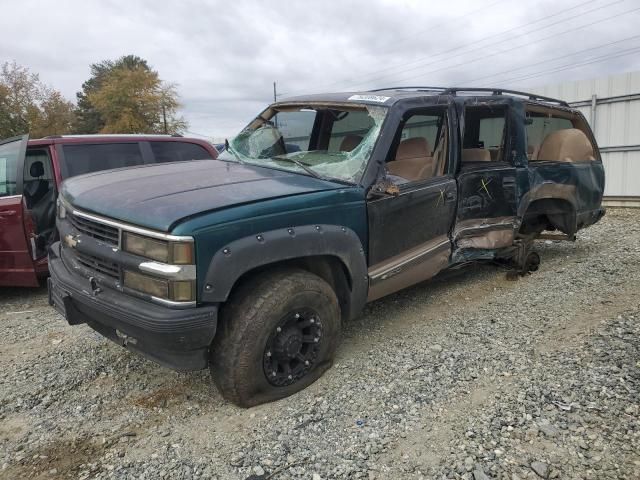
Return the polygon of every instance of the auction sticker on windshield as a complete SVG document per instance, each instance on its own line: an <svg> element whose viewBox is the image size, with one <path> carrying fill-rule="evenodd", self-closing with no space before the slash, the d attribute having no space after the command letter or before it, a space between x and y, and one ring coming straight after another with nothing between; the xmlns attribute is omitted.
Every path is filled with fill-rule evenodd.
<svg viewBox="0 0 640 480"><path fill-rule="evenodd" d="M349 97L348 100L370 101L371 102L385 103L390 97L385 96L373 95L369 95L357 94Z"/></svg>

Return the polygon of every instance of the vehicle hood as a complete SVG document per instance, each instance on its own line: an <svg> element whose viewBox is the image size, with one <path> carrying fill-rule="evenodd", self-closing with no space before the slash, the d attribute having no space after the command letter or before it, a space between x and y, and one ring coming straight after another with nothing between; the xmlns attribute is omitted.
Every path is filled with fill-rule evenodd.
<svg viewBox="0 0 640 480"><path fill-rule="evenodd" d="M63 183L62 196L76 208L136 225L167 232L180 220L202 213L274 198L340 188L345 186L338 183L317 179L309 176L251 165L213 160L203 160L152 165L99 172L71 178Z"/></svg>

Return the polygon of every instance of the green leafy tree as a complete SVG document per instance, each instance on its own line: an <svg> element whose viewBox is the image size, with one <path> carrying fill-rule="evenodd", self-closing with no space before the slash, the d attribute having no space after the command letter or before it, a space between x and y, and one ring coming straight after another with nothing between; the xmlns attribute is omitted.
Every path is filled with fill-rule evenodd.
<svg viewBox="0 0 640 480"><path fill-rule="evenodd" d="M84 134L100 133L105 125L105 121L100 113L89 100L89 96L99 90L104 84L110 73L116 69L135 69L140 68L149 71L151 70L146 60L134 55L127 55L115 60L105 60L101 62L90 65L91 77L82 84L82 90L76 94L77 100L76 120L75 129L77 133Z"/></svg>
<svg viewBox="0 0 640 480"><path fill-rule="evenodd" d="M60 92L48 87L41 82L38 75L15 63L4 62L0 70L0 138L20 135L28 132L34 138L56 134L65 134L71 131L74 118L74 105L65 99Z"/></svg>
<svg viewBox="0 0 640 480"><path fill-rule="evenodd" d="M92 77L83 84L83 91L78 93L78 118L77 131L84 133L179 133L185 130L187 126L186 122L176 114L179 104L175 85L165 83L160 80L158 72L151 69L145 60L130 54L115 61L104 61L91 66Z"/></svg>

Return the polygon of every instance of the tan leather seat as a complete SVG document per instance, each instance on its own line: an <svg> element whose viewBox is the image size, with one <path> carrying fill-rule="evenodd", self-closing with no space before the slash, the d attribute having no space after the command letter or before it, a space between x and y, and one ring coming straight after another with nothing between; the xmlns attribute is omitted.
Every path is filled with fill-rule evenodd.
<svg viewBox="0 0 640 480"><path fill-rule="evenodd" d="M362 136L357 135L347 134L343 139L340 145L340 151L344 151L349 152L355 149L359 145L363 138Z"/></svg>
<svg viewBox="0 0 640 480"><path fill-rule="evenodd" d="M573 162L589 160L595 160L593 146L585 133L578 129L573 128L558 130L547 135L544 139L535 158L537 160L542 160L568 162Z"/></svg>
<svg viewBox="0 0 640 480"><path fill-rule="evenodd" d="M471 162L491 162L491 155L490 151L486 149L476 148L468 148L462 150L462 163Z"/></svg>
<svg viewBox="0 0 640 480"><path fill-rule="evenodd" d="M387 163L387 170L392 174L406 179L410 181L422 180L433 176L434 162L429 145L426 139L421 137L407 139L399 143L397 150L395 160Z"/></svg>

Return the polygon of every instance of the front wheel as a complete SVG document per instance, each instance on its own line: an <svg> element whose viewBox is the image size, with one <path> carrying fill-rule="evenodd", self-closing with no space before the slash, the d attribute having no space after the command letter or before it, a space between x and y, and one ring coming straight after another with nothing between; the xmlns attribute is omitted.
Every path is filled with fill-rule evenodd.
<svg viewBox="0 0 640 480"><path fill-rule="evenodd" d="M221 311L220 326L211 348L211 373L213 379L225 398L243 407L252 406L286 397L308 386L320 377L331 365L339 340L341 327L340 310L335 292L326 282L314 274L301 270L288 269L270 273L263 273L243 283Z"/></svg>

